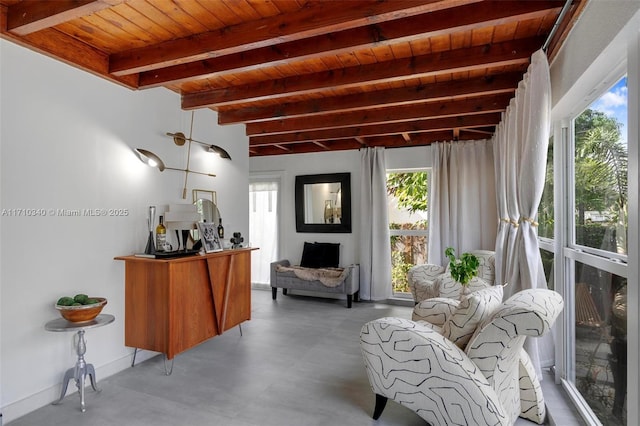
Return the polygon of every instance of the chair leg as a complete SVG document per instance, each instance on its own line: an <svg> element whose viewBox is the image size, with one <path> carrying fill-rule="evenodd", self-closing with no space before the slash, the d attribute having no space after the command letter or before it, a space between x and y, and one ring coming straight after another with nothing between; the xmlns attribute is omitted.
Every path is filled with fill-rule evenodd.
<svg viewBox="0 0 640 426"><path fill-rule="evenodd" d="M276 300L277 294L277 287L272 287L272 299L275 300Z"/></svg>
<svg viewBox="0 0 640 426"><path fill-rule="evenodd" d="M356 291L354 294L354 302L359 302L359 291Z"/></svg>
<svg viewBox="0 0 640 426"><path fill-rule="evenodd" d="M351 308L352 307L353 295L347 295L347 308Z"/></svg>
<svg viewBox="0 0 640 426"><path fill-rule="evenodd" d="M381 415L384 410L385 407L388 400L388 398L378 394L376 394L376 404L374 409L373 418L375 420L377 420Z"/></svg>

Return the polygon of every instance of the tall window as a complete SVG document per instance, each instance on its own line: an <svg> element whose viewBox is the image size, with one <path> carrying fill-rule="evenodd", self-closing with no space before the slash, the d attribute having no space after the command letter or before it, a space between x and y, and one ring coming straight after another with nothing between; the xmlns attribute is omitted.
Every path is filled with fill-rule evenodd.
<svg viewBox="0 0 640 426"><path fill-rule="evenodd" d="M572 304L573 322L569 338L573 343L568 355L569 380L600 422L605 425L626 425L627 357L627 225L628 221L627 202L627 150L626 132L627 112L626 77L620 80L576 118L573 123L572 149L569 153L573 164L573 170L568 183L571 202L567 207L569 228L566 269L570 300Z"/></svg>
<svg viewBox="0 0 640 426"><path fill-rule="evenodd" d="M390 230L392 265L392 290L394 296L410 296L407 279L407 272L414 265L427 263L428 213L428 171L420 171L396 171L387 173L388 217Z"/></svg>
<svg viewBox="0 0 640 426"><path fill-rule="evenodd" d="M249 187L249 228L251 245L261 249L252 251L251 274L252 283L259 284L270 284L270 263L278 259L278 199L279 179L256 180L251 179Z"/></svg>
<svg viewBox="0 0 640 426"><path fill-rule="evenodd" d="M554 246L554 229L555 223L554 200L554 170L553 166L554 162L554 140L552 135L548 145L545 184L541 200L539 205L537 218L538 224L538 233L541 259L543 264L548 289L555 289L554 276L554 255L555 251Z"/></svg>

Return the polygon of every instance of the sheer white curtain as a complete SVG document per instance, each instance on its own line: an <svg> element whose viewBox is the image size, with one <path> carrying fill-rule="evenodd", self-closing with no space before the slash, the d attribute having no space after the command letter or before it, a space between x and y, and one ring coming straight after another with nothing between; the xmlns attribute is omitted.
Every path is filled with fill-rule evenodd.
<svg viewBox="0 0 640 426"><path fill-rule="evenodd" d="M251 245L260 249L252 251L251 276L252 283L269 284L270 280L270 263L278 259L278 197L279 181L251 181L249 187L249 204L250 212L249 217L250 241Z"/></svg>
<svg viewBox="0 0 640 426"><path fill-rule="evenodd" d="M551 93L548 59L541 49L533 54L531 63L494 136L496 154L495 161L500 227L496 242L497 280L510 283L505 289L505 299L523 289L547 287L539 251L535 218L544 187L546 158L550 131ZM527 339L526 348L538 372L541 365L550 365L553 360L553 348L550 334L548 339Z"/></svg>
<svg viewBox="0 0 640 426"><path fill-rule="evenodd" d="M363 212L360 219L360 298L364 300L381 300L389 298L392 294L391 277L391 253L389 227L387 213L386 170L384 147L362 149L361 154L361 192L360 211Z"/></svg>
<svg viewBox="0 0 640 426"><path fill-rule="evenodd" d="M496 235L496 220L497 214L495 200L495 180L492 142L487 139L478 141L437 143L432 145L431 198L429 212L429 237L428 262L441 265L446 263L444 253L447 247L453 247L458 255L471 250L494 250Z"/></svg>

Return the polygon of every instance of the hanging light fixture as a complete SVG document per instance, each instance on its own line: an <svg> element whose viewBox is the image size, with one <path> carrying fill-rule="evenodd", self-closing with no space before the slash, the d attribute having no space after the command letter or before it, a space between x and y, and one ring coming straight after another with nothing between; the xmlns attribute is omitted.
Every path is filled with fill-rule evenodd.
<svg viewBox="0 0 640 426"><path fill-rule="evenodd" d="M190 164L190 160L191 142L195 142L207 146L207 152L214 152L220 155L220 157L231 160L231 158L227 151L218 146L208 144L192 139L191 136L193 128L194 113L192 110L191 120L190 136L187 138L182 132L172 133L167 133L167 135L173 137L173 140L176 145L182 146L188 141L187 165L184 169L169 167L165 166L164 162L153 152L140 148L133 149L134 151L142 162L152 167L158 168L161 172L165 170L172 170L185 172L185 176L182 199L186 198L188 175L191 173L213 177L215 177L215 174L194 171L189 168Z"/></svg>

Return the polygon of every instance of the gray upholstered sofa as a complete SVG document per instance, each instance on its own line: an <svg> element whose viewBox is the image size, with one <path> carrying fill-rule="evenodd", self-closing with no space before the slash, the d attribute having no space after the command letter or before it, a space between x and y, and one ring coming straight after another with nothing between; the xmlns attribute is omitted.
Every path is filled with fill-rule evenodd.
<svg viewBox="0 0 640 426"><path fill-rule="evenodd" d="M288 260L281 260L271 263L271 275L272 299L276 300L278 288L282 288L283 294L286 295L288 289L337 294L345 294L347 297L347 308L352 308L352 301L358 301L359 283L359 265L356 264L345 267L343 279L336 285L327 285L318 279L314 280L300 278L300 273L296 274L295 266L293 268ZM306 268L310 270L315 268Z"/></svg>

